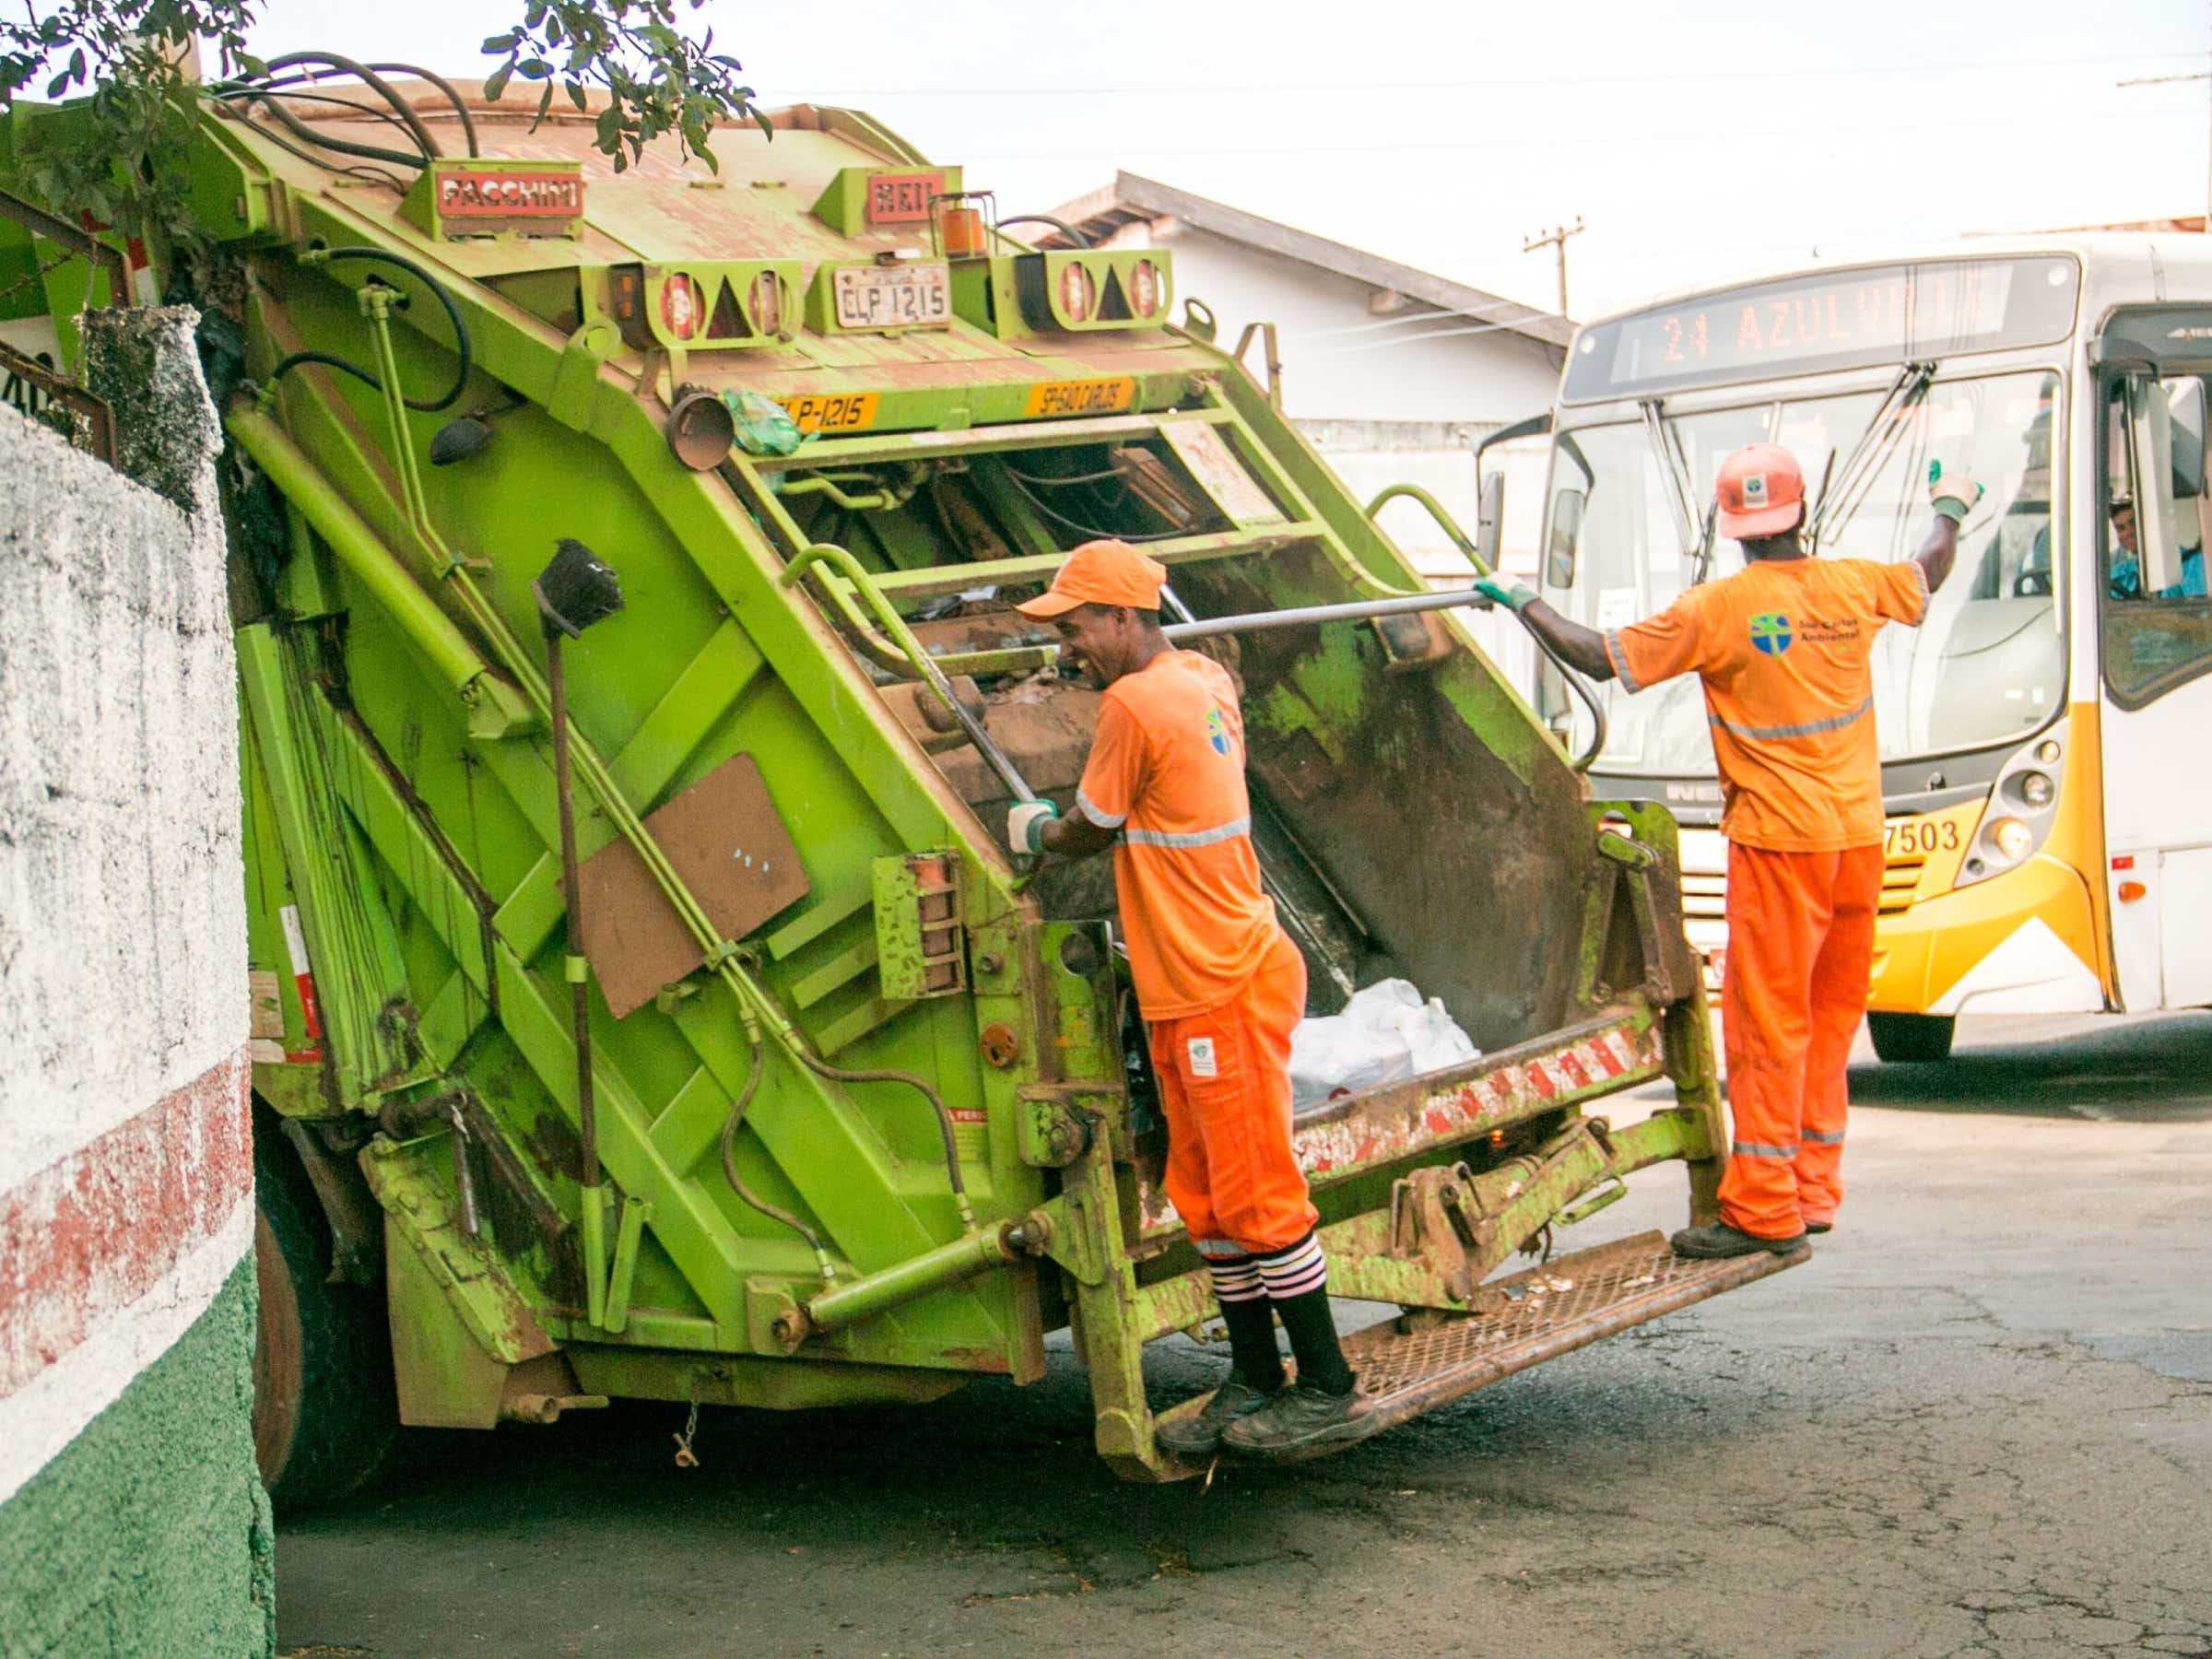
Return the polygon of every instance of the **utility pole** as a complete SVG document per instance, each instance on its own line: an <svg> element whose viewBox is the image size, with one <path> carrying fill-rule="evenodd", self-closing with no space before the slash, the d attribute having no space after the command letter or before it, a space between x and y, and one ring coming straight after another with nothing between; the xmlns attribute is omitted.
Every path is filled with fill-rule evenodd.
<svg viewBox="0 0 2212 1659"><path fill-rule="evenodd" d="M1579 214L1572 227L1559 226L1548 232L1533 236L1524 242L1524 253L1530 253L1547 246L1557 247L1559 290L1559 314L1563 317L1569 316L1566 242L1569 238L1584 230L1585 227Z"/></svg>
<svg viewBox="0 0 2212 1659"><path fill-rule="evenodd" d="M2193 74L2128 79L2116 83L2117 87L2124 88L2144 86L2204 81L2212 81L2212 72L2200 72ZM2212 235L2212 145L2208 145L2206 232Z"/></svg>

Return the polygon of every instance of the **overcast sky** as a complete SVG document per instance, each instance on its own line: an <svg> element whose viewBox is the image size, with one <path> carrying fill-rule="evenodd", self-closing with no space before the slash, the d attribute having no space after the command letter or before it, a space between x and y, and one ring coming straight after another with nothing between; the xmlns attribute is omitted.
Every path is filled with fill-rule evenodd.
<svg viewBox="0 0 2212 1659"><path fill-rule="evenodd" d="M1571 310L1583 317L1658 290L1901 240L2205 212L2212 142L2207 81L2121 88L2118 81L2212 67L2212 4L2199 0L1832 0L1808 5L1679 0L1666 18L1647 0L1548 5L1405 0L1382 5L1248 0L887 0L761 6L711 0L700 12L770 104L817 99L865 108L936 159L966 163L970 186L994 188L1004 213L1047 209L1128 170L1532 303L1557 305L1552 253L1522 252L1528 235L1581 216L1589 228L1569 244ZM256 51L316 47L478 75L480 40L520 16L521 0L268 0Z"/></svg>

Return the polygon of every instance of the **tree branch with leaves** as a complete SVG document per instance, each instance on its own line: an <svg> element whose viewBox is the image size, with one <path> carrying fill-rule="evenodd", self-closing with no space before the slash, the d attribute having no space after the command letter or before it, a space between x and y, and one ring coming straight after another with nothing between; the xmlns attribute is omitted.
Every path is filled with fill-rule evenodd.
<svg viewBox="0 0 2212 1659"><path fill-rule="evenodd" d="M75 100L18 140L12 170L19 188L58 215L90 217L163 250L201 238L190 206L189 154L204 98L251 95L266 82L267 69L245 46L258 13L257 0L24 0L20 20L0 13L0 108L29 99ZM594 140L619 171L636 161L647 145L668 135L712 169L710 132L720 122L749 119L770 129L735 58L713 52L712 28L694 37L681 15L699 10L704 0L530 0L521 22L482 43L500 62L486 78L485 96L496 101L513 79L542 83L537 113L542 121L561 92L582 112L595 90L604 96ZM195 42L219 65L218 77L204 85L190 72Z"/></svg>

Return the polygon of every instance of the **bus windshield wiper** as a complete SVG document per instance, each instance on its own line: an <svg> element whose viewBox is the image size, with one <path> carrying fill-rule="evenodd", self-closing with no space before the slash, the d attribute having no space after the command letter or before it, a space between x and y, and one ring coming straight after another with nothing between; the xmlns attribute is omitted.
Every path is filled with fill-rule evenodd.
<svg viewBox="0 0 2212 1659"><path fill-rule="evenodd" d="M1840 530L1858 510L1902 435L1907 413L1924 399L1939 367L1934 359L1904 364L1831 481L1824 476L1820 496L1809 512L1805 538L1806 552L1815 554L1831 524Z"/></svg>
<svg viewBox="0 0 2212 1659"><path fill-rule="evenodd" d="M1664 415L1661 399L1653 397L1639 403L1655 458L1667 487L1668 498L1676 518L1676 528L1686 558L1695 559L1700 540L1699 516L1693 505L1696 492L1686 460L1672 425Z"/></svg>

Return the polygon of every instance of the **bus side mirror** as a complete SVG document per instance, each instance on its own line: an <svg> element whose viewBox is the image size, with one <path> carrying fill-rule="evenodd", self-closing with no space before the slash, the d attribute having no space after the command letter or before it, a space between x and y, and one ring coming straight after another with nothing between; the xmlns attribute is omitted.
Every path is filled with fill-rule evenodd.
<svg viewBox="0 0 2212 1659"><path fill-rule="evenodd" d="M1571 586L1574 579L1580 534L1587 498L1585 490L1566 487L1555 495L1551 514L1544 578L1546 585L1562 588Z"/></svg>
<svg viewBox="0 0 2212 1659"><path fill-rule="evenodd" d="M1485 572L1495 572L1500 567L1505 488L1505 477L1502 471L1491 471L1481 477L1478 497L1477 522L1475 535L1476 551L1479 564Z"/></svg>
<svg viewBox="0 0 2212 1659"><path fill-rule="evenodd" d="M2172 455L2172 422L2170 403L2159 382L2148 377L2131 377L2124 382L2128 437L2128 462L2139 550L2139 592L2149 596L2181 585L2181 556L2176 523L2176 499Z"/></svg>

